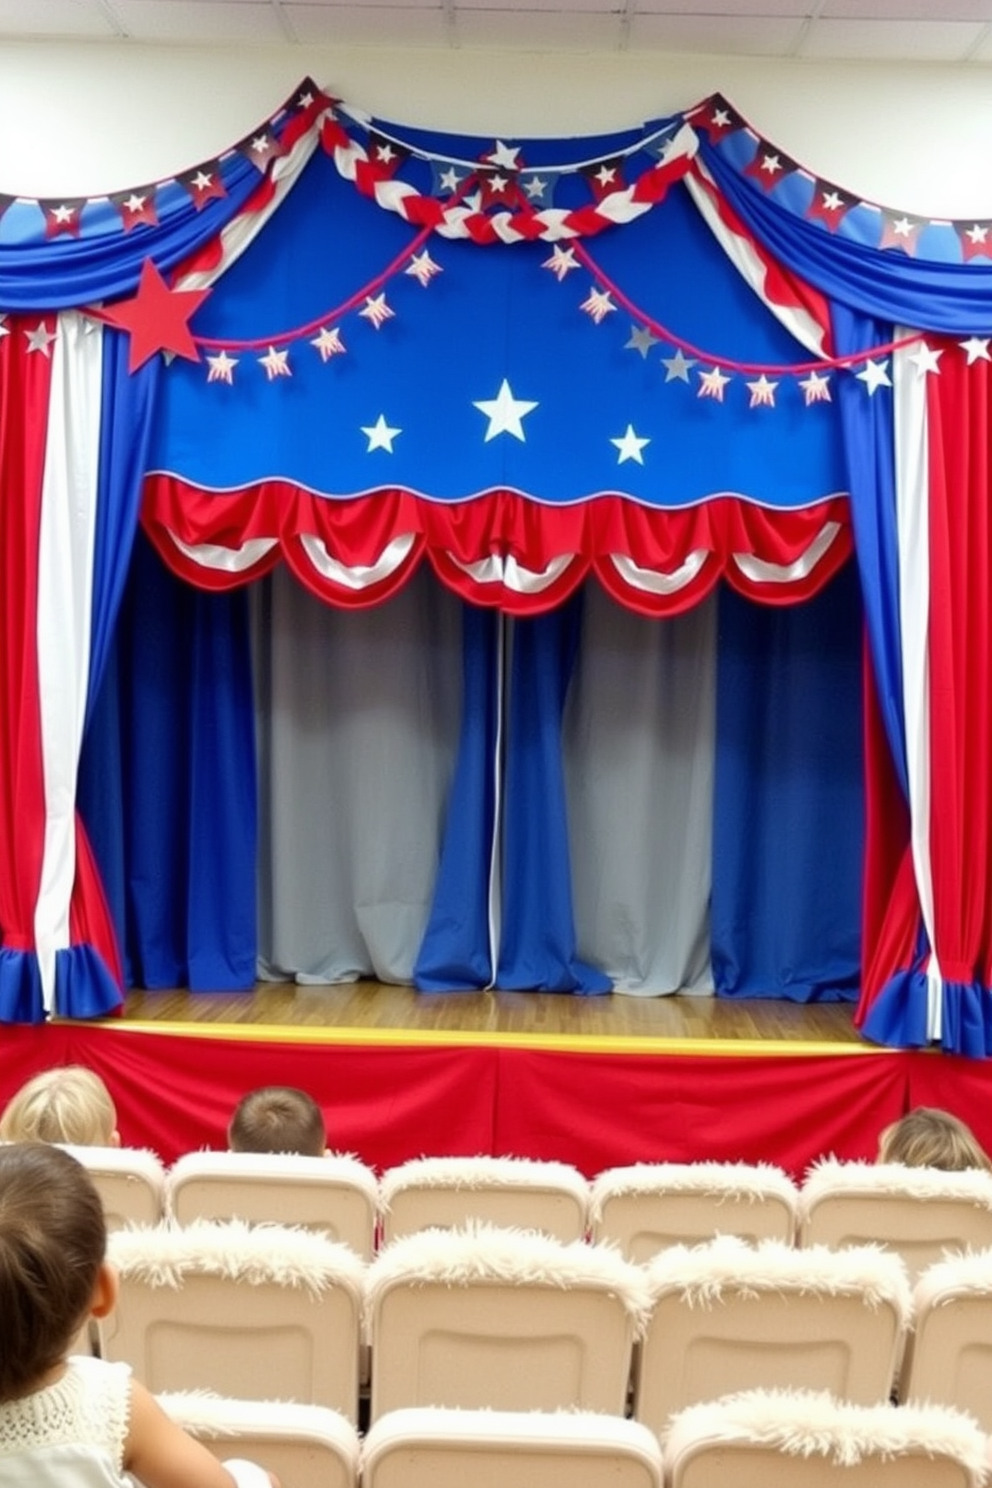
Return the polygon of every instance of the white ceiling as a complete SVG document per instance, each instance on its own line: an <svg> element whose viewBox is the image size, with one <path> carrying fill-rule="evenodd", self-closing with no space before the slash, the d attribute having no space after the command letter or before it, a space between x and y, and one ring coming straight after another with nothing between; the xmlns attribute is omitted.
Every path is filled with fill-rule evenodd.
<svg viewBox="0 0 992 1488"><path fill-rule="evenodd" d="M992 0L384 0L137 0L0 0L0 40L122 41L142 44L368 46L593 51L660 51L759 57L959 64L992 62Z"/></svg>

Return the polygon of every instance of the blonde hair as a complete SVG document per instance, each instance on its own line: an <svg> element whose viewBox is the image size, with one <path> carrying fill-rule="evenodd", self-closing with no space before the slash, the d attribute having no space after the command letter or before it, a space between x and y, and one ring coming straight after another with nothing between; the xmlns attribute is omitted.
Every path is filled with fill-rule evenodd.
<svg viewBox="0 0 992 1488"><path fill-rule="evenodd" d="M42 1072L25 1083L9 1102L0 1118L0 1140L7 1142L39 1142L89 1146L112 1145L116 1140L117 1113L106 1084L93 1071L81 1066L62 1066Z"/></svg>
<svg viewBox="0 0 992 1488"><path fill-rule="evenodd" d="M929 1167L950 1171L977 1169L992 1171L992 1163L967 1125L955 1116L936 1108L918 1107L884 1130L879 1143L879 1161L917 1167Z"/></svg>
<svg viewBox="0 0 992 1488"><path fill-rule="evenodd" d="M275 1153L322 1156L327 1146L325 1122L320 1108L310 1095L296 1087L280 1086L259 1087L244 1096L235 1109L228 1130L229 1149L236 1152Z"/></svg>

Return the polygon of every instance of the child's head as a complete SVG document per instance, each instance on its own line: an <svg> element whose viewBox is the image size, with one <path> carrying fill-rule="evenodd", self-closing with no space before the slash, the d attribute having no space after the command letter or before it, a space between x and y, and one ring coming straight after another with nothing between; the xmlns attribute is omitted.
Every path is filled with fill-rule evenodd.
<svg viewBox="0 0 992 1488"><path fill-rule="evenodd" d="M56 1146L29 1141L0 1147L0 1401L26 1393L64 1358L74 1338L93 1307L105 1272L106 1227L100 1196L86 1171L76 1159Z"/></svg>
<svg viewBox="0 0 992 1488"><path fill-rule="evenodd" d="M962 1171L975 1168L991 1170L992 1163L966 1124L947 1112L936 1108L918 1107L883 1131L880 1138L878 1158L880 1162L898 1163L916 1167L929 1167L951 1171Z"/></svg>
<svg viewBox="0 0 992 1488"><path fill-rule="evenodd" d="M255 1090L244 1096L235 1109L228 1130L229 1149L236 1152L275 1153L323 1156L327 1145L325 1122L319 1106L307 1093L294 1087L266 1086Z"/></svg>
<svg viewBox="0 0 992 1488"><path fill-rule="evenodd" d="M87 1146L119 1145L116 1111L107 1087L95 1073L83 1066L61 1066L42 1072L28 1081L11 1099L0 1118L0 1140L8 1142L32 1141Z"/></svg>

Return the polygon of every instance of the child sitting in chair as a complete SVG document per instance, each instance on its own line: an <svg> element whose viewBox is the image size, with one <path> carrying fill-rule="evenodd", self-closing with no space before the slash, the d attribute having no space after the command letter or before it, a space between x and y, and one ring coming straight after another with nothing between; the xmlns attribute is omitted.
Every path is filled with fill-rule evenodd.
<svg viewBox="0 0 992 1488"><path fill-rule="evenodd" d="M259 1088L245 1095L235 1109L228 1129L228 1145L231 1152L296 1154L306 1156L324 1156L327 1151L327 1134L323 1115L320 1108L310 1095L295 1087L273 1085Z"/></svg>

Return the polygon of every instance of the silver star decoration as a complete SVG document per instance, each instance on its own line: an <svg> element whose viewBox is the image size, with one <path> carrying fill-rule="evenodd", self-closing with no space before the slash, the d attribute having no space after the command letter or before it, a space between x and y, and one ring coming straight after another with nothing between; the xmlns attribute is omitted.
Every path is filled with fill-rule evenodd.
<svg viewBox="0 0 992 1488"><path fill-rule="evenodd" d="M666 369L665 383L675 380L679 380L687 384L689 383L689 372L696 364L696 358L686 358L681 348L676 348L674 355L669 358L661 358L662 362Z"/></svg>
<svg viewBox="0 0 992 1488"><path fill-rule="evenodd" d="M28 353L41 352L46 358L50 358L51 354L50 348L52 343L57 339L57 331L49 331L44 321L32 330L26 330L25 334L28 344Z"/></svg>
<svg viewBox="0 0 992 1488"><path fill-rule="evenodd" d="M362 310L358 312L360 316L367 319L377 331L390 318L396 313L388 306L384 292L376 297L367 297L365 305Z"/></svg>
<svg viewBox="0 0 992 1488"><path fill-rule="evenodd" d="M381 412L374 426L361 426L361 431L368 439L367 454L379 449L393 454L392 441L403 432L400 428L388 426Z"/></svg>
<svg viewBox="0 0 992 1488"><path fill-rule="evenodd" d="M634 326L624 348L638 351L643 359L647 357L652 347L660 343L647 327L641 326Z"/></svg>
<svg viewBox="0 0 992 1488"><path fill-rule="evenodd" d="M926 341L921 341L918 350L911 354L908 359L917 369L918 377L923 378L931 373L940 374L939 361L943 353L943 348L933 348Z"/></svg>
<svg viewBox="0 0 992 1488"><path fill-rule="evenodd" d="M701 398L710 398L718 402L723 402L725 388L731 379L720 371L719 367L714 367L707 371L699 373L700 383L697 396Z"/></svg>
<svg viewBox="0 0 992 1488"><path fill-rule="evenodd" d="M861 371L855 374L857 380L861 380L867 389L870 396L874 396L875 392L881 387L891 387L892 383L888 373L886 362L878 362L869 358Z"/></svg>
<svg viewBox="0 0 992 1488"><path fill-rule="evenodd" d="M231 357L222 349L219 353L207 356L208 370L208 383L222 382L233 386L233 374L239 359Z"/></svg>
<svg viewBox="0 0 992 1488"><path fill-rule="evenodd" d="M570 248L564 249L556 245L550 257L542 262L541 267L547 269L555 275L559 283L563 281L567 274L580 266L575 257L574 249Z"/></svg>
<svg viewBox="0 0 992 1488"><path fill-rule="evenodd" d="M431 257L427 249L415 255L404 272L408 275L416 278L422 287L426 287L432 278L444 271Z"/></svg>
<svg viewBox="0 0 992 1488"><path fill-rule="evenodd" d="M980 360L991 361L989 350L989 338L973 336L959 343L961 347L967 354L969 366Z"/></svg>
<svg viewBox="0 0 992 1488"><path fill-rule="evenodd" d="M746 382L750 395L749 408L753 409L759 407L775 407L775 392L778 386L778 382L769 380L765 374L761 374L757 380Z"/></svg>
<svg viewBox="0 0 992 1488"><path fill-rule="evenodd" d="M527 196L532 200L543 198L547 188L548 182L537 176L533 176L524 181L523 188Z"/></svg>
<svg viewBox="0 0 992 1488"><path fill-rule="evenodd" d="M638 437L632 425L628 423L624 436L617 438L611 438L610 442L618 449L618 465L630 459L643 466L644 462L642 452L645 446L651 442L650 438L644 437Z"/></svg>
<svg viewBox="0 0 992 1488"><path fill-rule="evenodd" d="M310 343L319 353L323 364L335 355L342 354L347 351L337 327L322 327L317 337L313 338Z"/></svg>
<svg viewBox="0 0 992 1488"><path fill-rule="evenodd" d="M608 314L614 312L617 308L608 291L600 291L593 289L579 308L590 316L596 325L599 325Z"/></svg>
<svg viewBox="0 0 992 1488"><path fill-rule="evenodd" d="M442 190L452 193L456 191L464 178L452 167L447 170L440 175L439 180Z"/></svg>
<svg viewBox="0 0 992 1488"><path fill-rule="evenodd" d="M277 350L274 346L270 346L266 354L257 359L260 365L265 369L267 378L270 382L280 377L289 377L293 375L288 361L289 353L287 349Z"/></svg>
<svg viewBox="0 0 992 1488"><path fill-rule="evenodd" d="M515 399L508 382L504 377L496 399L474 401L473 405L483 413L489 421L484 442L488 442L500 434L507 433L523 442L525 438L521 419L539 406L537 402Z"/></svg>
<svg viewBox="0 0 992 1488"><path fill-rule="evenodd" d="M832 402L828 376L813 371L804 379L800 380L799 385L803 392L806 408L818 402Z"/></svg>
<svg viewBox="0 0 992 1488"><path fill-rule="evenodd" d="M487 163L512 171L517 170L517 158L520 152L520 147L510 147L497 140L495 149L486 158Z"/></svg>

